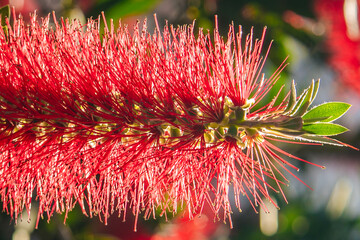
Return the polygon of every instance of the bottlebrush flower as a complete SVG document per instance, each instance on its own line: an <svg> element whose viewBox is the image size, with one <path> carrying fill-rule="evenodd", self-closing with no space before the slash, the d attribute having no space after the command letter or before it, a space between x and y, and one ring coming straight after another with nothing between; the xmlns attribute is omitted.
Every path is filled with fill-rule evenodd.
<svg viewBox="0 0 360 240"><path fill-rule="evenodd" d="M222 215L225 222L232 212L229 197L230 188L234 188L236 208L241 209L239 195L245 195L254 206L263 205L263 199L270 199L270 192L281 192L287 180L282 170L294 175L289 168L297 169L288 159L304 161L277 147L276 141L296 142L303 141L344 145L325 136L343 133L347 129L331 122L346 112L350 105L343 103L327 103L307 111L319 88L319 81L314 82L297 98L295 84L279 105L274 105L279 95L266 105L259 107L260 101L268 94L285 66L285 61L268 79L261 73L269 48L262 57L265 30L260 39L254 40L252 32L243 39L241 27L237 33L231 25L226 41L220 36L216 26L213 39L201 30L195 38L194 25L175 28L167 25L161 33L159 28L152 35L146 31L146 20L142 26L136 25L132 35L124 25L115 30L112 21L109 28L105 23L104 36L99 34L99 21L91 20L83 27L78 21L63 20L58 22L54 16L55 26L50 26L48 17L39 21L34 13L28 25L20 18L14 18L0 34L0 148L0 192L3 209L16 219L25 209L29 211L34 197L39 204L38 219L45 214L50 218L54 212L67 213L78 203L84 214L92 217L96 215L106 222L111 213L117 211L124 216L129 209L138 219L140 212L147 219L160 211L163 216L185 208L190 217L201 212L204 204L209 204L216 216Z"/></svg>
<svg viewBox="0 0 360 240"><path fill-rule="evenodd" d="M359 50L360 42L360 34L359 17L358 13L359 9L359 4L357 1L339 0L332 0L328 1L318 0L314 2L314 10L319 19L325 24L326 30L325 44L328 55L328 60L332 68L337 72L339 79L348 86L349 86L359 94L360 92L360 85L359 81L360 73L360 54Z"/></svg>

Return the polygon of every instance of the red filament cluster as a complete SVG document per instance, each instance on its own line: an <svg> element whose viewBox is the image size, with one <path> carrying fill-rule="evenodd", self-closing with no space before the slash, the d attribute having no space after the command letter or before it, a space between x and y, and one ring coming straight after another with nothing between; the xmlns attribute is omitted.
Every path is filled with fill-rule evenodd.
<svg viewBox="0 0 360 240"><path fill-rule="evenodd" d="M209 204L217 216L222 215L225 221L232 211L229 196L230 187L234 189L236 207L240 209L240 195L246 196L254 207L270 197L271 192L282 192L282 186L288 183L280 169L296 168L283 158L288 157L301 160L275 146L271 141L276 140L278 128L286 123L296 124L294 130L301 129L301 123L289 117L285 111L288 94L280 105L275 105L275 99L256 111L252 110L272 88L285 64L281 65L268 79L261 72L268 50L261 56L264 37L254 40L252 32L244 37L231 26L226 41L221 37L216 27L212 38L201 30L194 34L194 25L178 27L166 26L161 32L158 27L152 35L146 31L146 21L142 26L136 25L131 35L125 25L114 30L114 24L105 27L103 36L99 32L99 21L91 20L84 26L77 21L62 20L50 26L49 17L40 21L34 14L29 25L16 18L0 34L0 191L3 209L16 219L24 210L30 211L32 201L38 201L39 217L45 214L49 217L55 212L69 212L77 203L89 217L96 215L105 221L116 210L125 217L128 208L137 216L142 212L145 218L154 217L158 211L162 216L185 208L191 217L200 212L205 204ZM287 139L294 140L296 135L282 133Z"/></svg>

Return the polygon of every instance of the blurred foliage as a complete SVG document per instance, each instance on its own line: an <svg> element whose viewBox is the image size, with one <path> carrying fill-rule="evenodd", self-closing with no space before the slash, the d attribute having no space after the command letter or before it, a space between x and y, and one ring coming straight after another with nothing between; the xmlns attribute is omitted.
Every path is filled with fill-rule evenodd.
<svg viewBox="0 0 360 240"><path fill-rule="evenodd" d="M326 211L325 207L315 211L310 208L306 196L294 199L290 199L291 204L287 205L284 203L280 204L279 218L279 225L278 232L272 236L265 236L259 229L259 215L253 212L252 209L244 209L245 213L239 214L233 216L234 227L231 231L229 237L223 239L238 240L242 239L257 240L267 239L270 240L324 240L357 239L360 235L360 219L351 219L344 217L340 217L336 219L332 219ZM138 232L133 232L133 219L128 219L126 223L122 223L120 219L112 218L108 226L104 226L95 217L92 219L85 217L79 209L75 208L70 214L64 226L62 215L54 215L48 223L46 219L40 220L39 228L31 233L31 239L43 240L47 239L58 240L104 240L127 239L149 239L161 222L153 220L147 221L140 219ZM10 239L14 229L13 223L9 224L10 219L8 215L2 214L0 218L0 240ZM284 200L279 200L280 203Z"/></svg>
<svg viewBox="0 0 360 240"><path fill-rule="evenodd" d="M360 219L349 219L345 217L341 217L337 219L331 219L324 208L317 211L311 211L308 206L308 201L304 198L300 198L298 199L291 199L291 204L286 206L282 206L279 212L279 225L278 232L272 236L265 236L258 229L258 215L252 214L246 217L241 216L234 221L237 225L235 226L236 230L231 231L230 240L244 239L254 239L258 240L262 239L275 240L325 240L358 239L360 231Z"/></svg>
<svg viewBox="0 0 360 240"><path fill-rule="evenodd" d="M107 17L115 20L125 16L138 15L148 11L151 11L154 7L160 0L103 0L97 0L95 6L92 11L89 12L89 16L97 16L103 11L105 12Z"/></svg>

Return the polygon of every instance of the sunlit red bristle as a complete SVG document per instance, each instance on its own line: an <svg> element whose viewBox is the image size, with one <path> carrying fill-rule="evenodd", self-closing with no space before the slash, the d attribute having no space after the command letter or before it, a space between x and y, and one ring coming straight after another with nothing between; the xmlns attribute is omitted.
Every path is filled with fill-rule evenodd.
<svg viewBox="0 0 360 240"><path fill-rule="evenodd" d="M115 211L125 215L128 208L137 216L142 212L147 219L158 209L165 215L167 211L175 213L181 208L188 210L190 216L200 213L205 203L209 204L217 217L223 212L224 222L231 214L229 188L234 188L236 205L240 210L240 194L245 195L254 207L263 204L263 198L270 199L270 192L280 192L285 196L281 187L287 180L281 172L286 166L295 167L286 161L285 157L301 160L269 143L263 132L250 126L254 122L281 119L289 94L282 101L280 105L275 105L275 100L256 111L251 112L253 106L259 103L274 85L286 63L282 64L269 79L260 74L269 50L262 56L265 29L260 39L253 41L253 31L245 39L231 27L226 41L221 38L216 27L212 41L209 33L198 32L195 38L194 25L176 28L166 25L162 32L158 27L152 35L146 31L146 22L141 28L136 24L133 35L122 25L115 32L113 24L105 28L104 35L100 35L97 21L90 20L84 27L77 21L54 19L55 27L49 27L49 17L41 20L34 15L29 26L20 19L12 19L13 25L8 24L9 32L0 34L0 140L1 144L0 165L0 193L4 209L15 219L25 209L29 209L34 194L39 204L39 216L70 211L78 203L85 214L91 217L97 216L106 223L108 217ZM231 120L248 120L245 130L233 129L226 125Z"/></svg>

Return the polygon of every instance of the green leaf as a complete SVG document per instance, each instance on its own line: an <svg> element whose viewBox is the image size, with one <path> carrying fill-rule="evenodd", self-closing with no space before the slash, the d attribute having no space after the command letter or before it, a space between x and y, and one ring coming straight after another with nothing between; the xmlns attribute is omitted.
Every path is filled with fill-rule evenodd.
<svg viewBox="0 0 360 240"><path fill-rule="evenodd" d="M9 18L10 14L10 9L9 5L7 5L5 6L0 8L1 22L1 26L3 27L7 26L6 25L5 19L8 18Z"/></svg>
<svg viewBox="0 0 360 240"><path fill-rule="evenodd" d="M294 79L292 82L290 96L289 101L285 110L285 112L287 112L291 110L294 106L296 102L296 89Z"/></svg>
<svg viewBox="0 0 360 240"><path fill-rule="evenodd" d="M315 80L315 83L312 94L310 101L310 105L312 103L317 95L319 88L320 84L320 80L319 78L316 82Z"/></svg>
<svg viewBox="0 0 360 240"><path fill-rule="evenodd" d="M331 102L329 103L325 103L315 107L310 110L302 117L305 122L331 122L337 119L346 113L351 106L351 105L346 103L340 102Z"/></svg>
<svg viewBox="0 0 360 240"><path fill-rule="evenodd" d="M310 124L320 122L327 122L323 120L325 120L329 118L330 117L321 117L319 118L304 119L303 122L305 124Z"/></svg>
<svg viewBox="0 0 360 240"><path fill-rule="evenodd" d="M313 123L315 124L304 125L302 129L303 130L308 133L310 134L322 136L331 136L340 134L345 132L349 130L348 129L340 125L331 123Z"/></svg>
<svg viewBox="0 0 360 240"><path fill-rule="evenodd" d="M315 85L315 83L316 82L312 81L312 84L305 90L304 91L297 101L295 106L292 111L292 116L301 116L305 113L311 102L312 97Z"/></svg>

